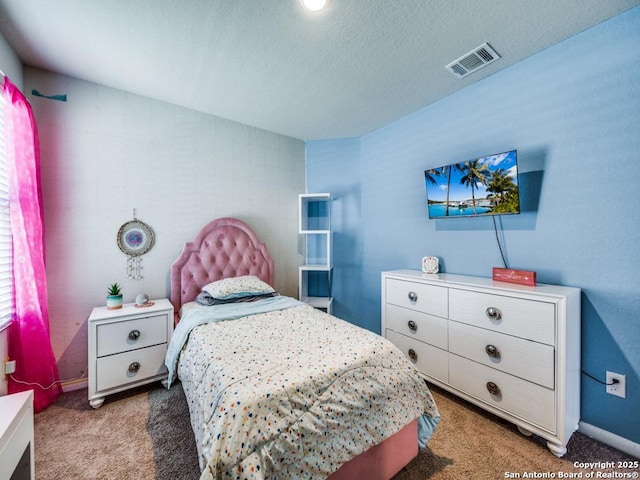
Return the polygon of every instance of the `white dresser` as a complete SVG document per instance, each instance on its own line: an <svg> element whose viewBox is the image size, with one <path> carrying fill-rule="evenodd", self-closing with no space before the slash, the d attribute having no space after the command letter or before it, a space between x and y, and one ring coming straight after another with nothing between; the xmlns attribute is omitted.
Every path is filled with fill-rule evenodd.
<svg viewBox="0 0 640 480"><path fill-rule="evenodd" d="M91 406L98 409L103 403L106 395L114 393L158 380L166 380L167 372L164 361L169 341L173 331L173 307L168 299L159 299L151 306L139 308L132 304L125 304L122 309L110 310L105 307L95 307L88 320L88 339L89 367L88 398Z"/></svg>
<svg viewBox="0 0 640 480"><path fill-rule="evenodd" d="M580 352L581 334L580 289L549 285L525 286L494 281L488 278L446 274L427 274L412 270L382 272L382 334L405 352L427 380L517 425L522 434L534 433L546 439L549 449L557 456L565 455L567 442L578 426L580 414Z"/></svg>

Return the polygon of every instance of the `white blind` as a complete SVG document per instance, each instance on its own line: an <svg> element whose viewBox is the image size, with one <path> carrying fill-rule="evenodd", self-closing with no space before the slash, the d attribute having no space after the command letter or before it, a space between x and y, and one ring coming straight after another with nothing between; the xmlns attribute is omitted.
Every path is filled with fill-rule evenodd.
<svg viewBox="0 0 640 480"><path fill-rule="evenodd" d="M5 106L6 100L2 91L0 91L0 325L11 320L12 308L12 245L10 229L8 177L6 148L8 140L6 137L5 112Z"/></svg>

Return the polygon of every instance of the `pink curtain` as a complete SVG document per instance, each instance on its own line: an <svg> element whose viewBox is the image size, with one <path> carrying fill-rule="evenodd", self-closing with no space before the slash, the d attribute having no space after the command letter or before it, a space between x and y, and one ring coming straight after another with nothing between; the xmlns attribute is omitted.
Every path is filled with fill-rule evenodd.
<svg viewBox="0 0 640 480"><path fill-rule="evenodd" d="M5 114L9 186L11 229L13 248L13 270L15 315L9 331L9 356L16 361L16 372L12 375L17 381L9 378L9 392L13 393L30 389L34 389L34 407L37 412L43 410L62 393L57 365L50 341L44 243L44 229L41 192L39 147L37 129L31 108L26 98L9 79L5 78L3 90L6 99Z"/></svg>

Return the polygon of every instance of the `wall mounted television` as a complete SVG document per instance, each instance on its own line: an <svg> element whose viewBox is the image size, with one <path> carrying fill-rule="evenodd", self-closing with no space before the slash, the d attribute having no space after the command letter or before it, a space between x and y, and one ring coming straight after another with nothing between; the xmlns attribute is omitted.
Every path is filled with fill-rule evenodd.
<svg viewBox="0 0 640 480"><path fill-rule="evenodd" d="M429 218L433 219L511 214L520 214L517 158L517 150L505 152L424 170Z"/></svg>

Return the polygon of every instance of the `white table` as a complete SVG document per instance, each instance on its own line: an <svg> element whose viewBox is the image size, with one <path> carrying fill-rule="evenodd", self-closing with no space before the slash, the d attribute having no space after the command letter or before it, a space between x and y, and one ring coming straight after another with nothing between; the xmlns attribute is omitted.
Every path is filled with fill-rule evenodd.
<svg viewBox="0 0 640 480"><path fill-rule="evenodd" d="M0 397L0 479L20 480L35 479L34 450L33 392L31 390Z"/></svg>

